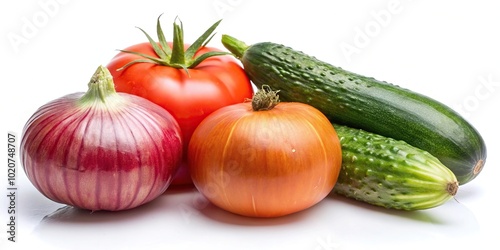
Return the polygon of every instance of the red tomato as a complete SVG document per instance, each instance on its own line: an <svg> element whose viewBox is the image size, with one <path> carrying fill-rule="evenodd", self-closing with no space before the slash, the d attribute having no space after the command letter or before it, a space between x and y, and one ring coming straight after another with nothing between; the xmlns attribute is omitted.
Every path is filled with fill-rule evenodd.
<svg viewBox="0 0 500 250"><path fill-rule="evenodd" d="M172 184L192 184L186 163L187 146L194 130L205 117L217 109L228 105L242 102L247 98L251 98L253 91L250 81L237 60L229 55L209 57L194 67L187 69L150 63L135 63L121 70L117 70L130 62L144 57L134 53L119 52L107 66L113 76L117 91L133 94L146 98L164 108L173 115L181 127L184 145L184 161ZM159 57L150 43L145 42L130 47L124 50L141 53L145 55L157 58ZM212 51L219 51L215 48L207 47L200 47L193 57ZM185 44L184 50L190 45ZM172 47L172 43L168 44Z"/></svg>
<svg viewBox="0 0 500 250"><path fill-rule="evenodd" d="M273 109L265 111L253 111L250 102L223 107L210 115L198 126L193 135L188 150L191 175L198 190L211 202L222 209L241 215L256 217L276 217L303 210L319 202L331 192L337 180L341 165L341 149L339 140L333 126L321 112L311 106L300 103L279 103Z"/></svg>

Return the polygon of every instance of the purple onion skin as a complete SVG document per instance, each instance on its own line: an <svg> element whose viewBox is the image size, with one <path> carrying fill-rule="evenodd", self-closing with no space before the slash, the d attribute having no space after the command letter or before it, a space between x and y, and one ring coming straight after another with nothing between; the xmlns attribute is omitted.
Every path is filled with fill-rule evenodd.
<svg viewBox="0 0 500 250"><path fill-rule="evenodd" d="M168 188L180 164L182 157L182 143L180 127L172 116L166 110L147 100L137 96L123 93L116 93L114 91L105 102L86 102L82 106L82 96L86 93L77 93L68 95L52 101L40 107L25 125L20 146L20 156L24 170L32 184L44 195L53 201L92 211L105 210L114 211L131 209L151 201L159 196Z"/></svg>

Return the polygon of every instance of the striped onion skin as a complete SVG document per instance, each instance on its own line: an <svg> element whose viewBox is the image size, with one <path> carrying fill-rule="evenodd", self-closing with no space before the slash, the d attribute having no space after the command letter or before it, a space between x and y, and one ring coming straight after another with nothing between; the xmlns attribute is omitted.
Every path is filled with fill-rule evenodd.
<svg viewBox="0 0 500 250"><path fill-rule="evenodd" d="M335 128L339 136L342 148L342 168L334 191L339 194L375 205L389 208L405 210L422 210L440 206L453 197L459 188L457 179L453 172L442 164L439 160L428 152L412 146L404 142L361 130L335 124Z"/></svg>
<svg viewBox="0 0 500 250"><path fill-rule="evenodd" d="M323 200L331 191L339 174L341 163L340 143L334 128L326 117L316 109L309 105L301 103L281 103L270 105L265 101L261 102L255 100L263 91L259 90L254 96L252 101L224 107L212 113L203 120L194 132L188 147L189 166L194 185L214 205L232 213L252 217L278 217L298 212L313 206ZM272 97L277 91L268 91Z"/></svg>
<svg viewBox="0 0 500 250"><path fill-rule="evenodd" d="M40 192L53 201L93 211L103 210L114 211L130 209L154 200L166 190L179 166L182 155L182 143L179 125L171 115L164 109L143 98L133 95L115 92L109 71L101 65L94 76L99 73L99 80L92 79L87 93L74 93L49 102L38 109L30 118L25 125L20 146L21 162L29 180Z"/></svg>

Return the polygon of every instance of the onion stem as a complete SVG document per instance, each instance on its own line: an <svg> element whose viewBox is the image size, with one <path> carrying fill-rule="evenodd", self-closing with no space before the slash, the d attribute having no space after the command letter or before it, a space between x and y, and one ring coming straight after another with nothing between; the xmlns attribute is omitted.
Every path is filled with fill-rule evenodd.
<svg viewBox="0 0 500 250"><path fill-rule="evenodd" d="M107 68L101 65L100 65L95 72L91 78L88 84L88 90L79 100L80 104L85 105L93 104L98 103L108 103L112 99L120 99L120 96L116 93L112 76Z"/></svg>
<svg viewBox="0 0 500 250"><path fill-rule="evenodd" d="M267 111L272 109L280 102L279 99L279 95L277 94L280 90L274 91L267 85L263 85L261 89L255 93L255 94L252 99L252 109L255 111Z"/></svg>

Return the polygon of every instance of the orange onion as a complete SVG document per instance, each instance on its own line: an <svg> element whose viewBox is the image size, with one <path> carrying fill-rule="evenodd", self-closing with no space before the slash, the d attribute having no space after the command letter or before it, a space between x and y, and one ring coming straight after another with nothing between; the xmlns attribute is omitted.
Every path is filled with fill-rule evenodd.
<svg viewBox="0 0 500 250"><path fill-rule="evenodd" d="M215 111L202 121L193 134L188 149L188 157L191 176L196 187L210 202L227 211L245 216L258 217L277 217L301 211L318 203L330 193L336 183L341 167L341 148L337 134L329 120L318 110L307 104L279 102L276 92L264 88L255 94L252 101L228 106Z"/></svg>

